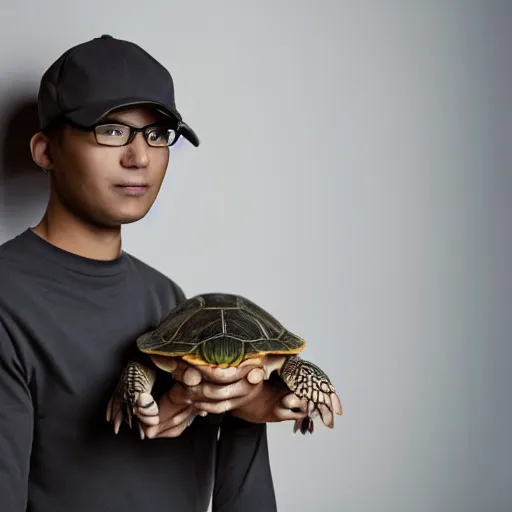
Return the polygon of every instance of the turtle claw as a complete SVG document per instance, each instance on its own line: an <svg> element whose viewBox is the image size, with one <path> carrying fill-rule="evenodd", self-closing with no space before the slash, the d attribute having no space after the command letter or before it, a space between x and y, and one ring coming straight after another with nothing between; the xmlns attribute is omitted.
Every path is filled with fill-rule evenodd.
<svg viewBox="0 0 512 512"><path fill-rule="evenodd" d="M318 410L323 423L327 427L332 429L334 426L334 416L332 411L329 407L324 404L319 404L318 406Z"/></svg>
<svg viewBox="0 0 512 512"><path fill-rule="evenodd" d="M122 415L120 414L118 414L115 419L114 422L114 431L116 435L119 433L120 427L122 423Z"/></svg>
<svg viewBox="0 0 512 512"><path fill-rule="evenodd" d="M313 434L314 430L314 419L320 418L325 425L332 429L334 425L332 413L330 414L331 421L325 419L329 417L330 409L323 404L318 404L309 400L307 408L307 414L304 418L295 420L293 431L295 433L300 430L300 431L304 436L308 433Z"/></svg>
<svg viewBox="0 0 512 512"><path fill-rule="evenodd" d="M330 396L333 407L334 412L338 415L342 415L343 411L341 403L339 398L336 393L332 393Z"/></svg>
<svg viewBox="0 0 512 512"><path fill-rule="evenodd" d="M301 434L306 435L308 432L312 434L314 431L314 423L312 418L308 416L304 417L306 418L295 420L295 422L293 432L295 433L300 429Z"/></svg>
<svg viewBox="0 0 512 512"><path fill-rule="evenodd" d="M130 428L133 426L132 421L135 411L135 403L137 399L133 400L123 401L117 394L112 397L107 408L106 421L114 423L114 431L117 435L123 420L127 423Z"/></svg>

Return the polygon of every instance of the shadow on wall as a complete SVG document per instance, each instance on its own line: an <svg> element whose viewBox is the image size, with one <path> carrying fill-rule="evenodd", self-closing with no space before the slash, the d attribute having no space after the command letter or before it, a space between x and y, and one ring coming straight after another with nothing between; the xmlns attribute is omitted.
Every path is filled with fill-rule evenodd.
<svg viewBox="0 0 512 512"><path fill-rule="evenodd" d="M3 114L5 121L3 127L5 131L1 134L0 143L2 159L0 170L0 244L36 224L43 215L49 192L49 177L33 162L30 151L30 140L33 134L39 131L37 107L37 100L29 96L9 105L9 111Z"/></svg>

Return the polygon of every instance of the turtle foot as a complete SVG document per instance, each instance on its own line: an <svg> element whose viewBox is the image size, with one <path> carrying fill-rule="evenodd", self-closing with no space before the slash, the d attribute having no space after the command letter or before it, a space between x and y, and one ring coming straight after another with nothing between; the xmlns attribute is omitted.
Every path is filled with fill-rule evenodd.
<svg viewBox="0 0 512 512"><path fill-rule="evenodd" d="M150 426L158 423L158 407L150 393L154 382L155 375L153 370L140 364L132 361L124 370L116 389L107 406L106 415L107 422L114 422L114 431L117 435L123 421L131 428L136 428L142 440L145 436L143 428L143 424Z"/></svg>
<svg viewBox="0 0 512 512"><path fill-rule="evenodd" d="M280 374L283 381L295 395L307 402L307 411L308 415L302 420L296 420L294 427L294 433L300 429L302 434L313 433L314 429L313 420L316 417L320 417L325 426L332 429L334 426L334 416L342 414L342 408L341 403L329 378L319 367L308 361L304 360L298 356L293 356L288 358L281 369Z"/></svg>

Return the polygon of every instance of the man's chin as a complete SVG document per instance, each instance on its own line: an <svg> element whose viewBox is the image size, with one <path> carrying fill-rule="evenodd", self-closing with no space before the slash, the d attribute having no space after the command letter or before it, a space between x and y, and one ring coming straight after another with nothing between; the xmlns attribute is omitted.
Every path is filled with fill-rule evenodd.
<svg viewBox="0 0 512 512"><path fill-rule="evenodd" d="M137 222L145 217L147 213L146 213L142 215L131 216L127 216L120 219L119 222L120 225L126 225L131 224Z"/></svg>
<svg viewBox="0 0 512 512"><path fill-rule="evenodd" d="M120 212L115 220L119 225L123 225L130 224L134 223L144 218L149 212L149 208L143 210L135 211Z"/></svg>
<svg viewBox="0 0 512 512"><path fill-rule="evenodd" d="M132 224L144 218L148 214L146 212L142 214L119 215L114 217L104 218L96 222L98 225L106 227L110 229L115 229L119 228L124 225Z"/></svg>

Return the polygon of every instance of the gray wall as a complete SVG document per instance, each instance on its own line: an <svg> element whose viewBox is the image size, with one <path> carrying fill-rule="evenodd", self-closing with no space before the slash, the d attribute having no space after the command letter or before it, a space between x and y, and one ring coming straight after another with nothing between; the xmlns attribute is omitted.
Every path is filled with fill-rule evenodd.
<svg viewBox="0 0 512 512"><path fill-rule="evenodd" d="M141 223L125 228L124 247L177 280L189 295L212 290L239 292L261 303L310 343L303 354L326 368L339 388L345 413L332 432L319 426L313 437L292 436L291 423L270 425L270 448L280 511L409 512L503 512L512 510L511 375L512 282L510 264L512 258L510 68L511 3L494 1L357 1L163 2L38 2L31 0L1 8L0 109L4 119L36 92L40 74L66 47L105 33L137 41L170 68L176 80L179 107L202 138L199 150L185 143L174 149L166 182L154 210ZM23 124L1 128L4 139L0 242L40 220L47 191L46 177L27 163L28 146Z"/></svg>

